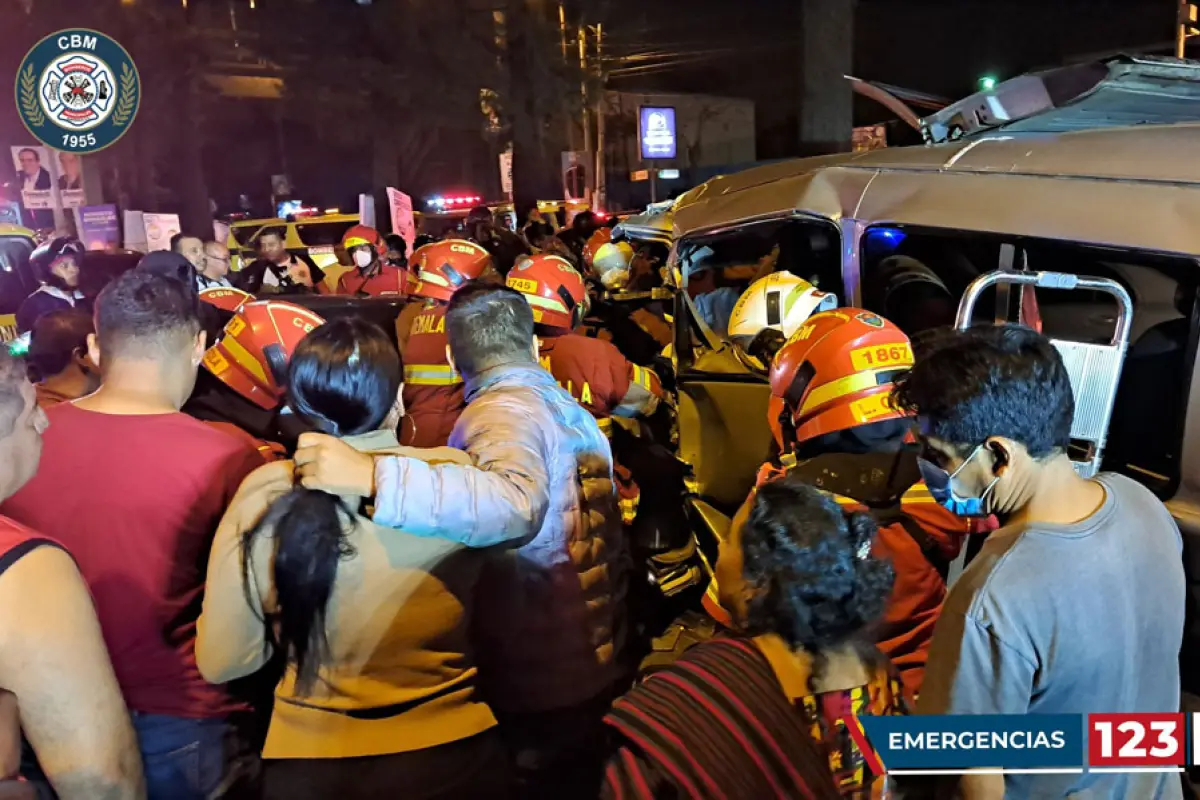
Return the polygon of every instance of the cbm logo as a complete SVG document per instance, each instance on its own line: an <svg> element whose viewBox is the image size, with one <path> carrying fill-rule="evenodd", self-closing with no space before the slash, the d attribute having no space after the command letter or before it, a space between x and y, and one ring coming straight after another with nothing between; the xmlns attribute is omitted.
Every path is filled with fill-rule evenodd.
<svg viewBox="0 0 1200 800"><path fill-rule="evenodd" d="M16 98L18 112L27 128L38 140L56 150L77 153L96 152L116 142L129 128L139 108L141 88L137 69L127 51L108 35L88 29L67 29L45 36L26 54L17 73Z"/></svg>

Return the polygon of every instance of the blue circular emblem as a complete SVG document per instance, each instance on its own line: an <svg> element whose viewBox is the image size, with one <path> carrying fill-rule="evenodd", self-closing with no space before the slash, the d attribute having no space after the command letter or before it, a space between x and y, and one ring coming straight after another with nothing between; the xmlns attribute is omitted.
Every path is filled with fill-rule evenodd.
<svg viewBox="0 0 1200 800"><path fill-rule="evenodd" d="M27 129L44 144L56 150L77 153L97 152L116 142L130 127L139 107L141 87L137 69L127 51L111 37L97 31L79 28L61 30L43 38L27 53L17 72L15 92L18 112Z"/></svg>

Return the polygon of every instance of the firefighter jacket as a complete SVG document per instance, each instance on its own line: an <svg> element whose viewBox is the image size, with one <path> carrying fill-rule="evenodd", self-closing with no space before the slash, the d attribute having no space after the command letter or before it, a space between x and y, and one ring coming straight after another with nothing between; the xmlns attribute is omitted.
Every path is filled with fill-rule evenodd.
<svg viewBox="0 0 1200 800"><path fill-rule="evenodd" d="M540 338L540 363L568 393L596 418L601 429L611 440L614 410L621 404L632 384L636 383L657 398L663 394L657 378L652 371L629 362L616 347L604 341L570 333ZM617 463L614 470L620 501L623 522L630 524L636 515L640 491L628 470Z"/></svg>
<svg viewBox="0 0 1200 800"><path fill-rule="evenodd" d="M401 445L425 448L445 446L465 405L462 379L449 365L446 354L448 340L445 329L446 304L427 300L411 317L403 352L404 372L403 398L405 411L400 438Z"/></svg>

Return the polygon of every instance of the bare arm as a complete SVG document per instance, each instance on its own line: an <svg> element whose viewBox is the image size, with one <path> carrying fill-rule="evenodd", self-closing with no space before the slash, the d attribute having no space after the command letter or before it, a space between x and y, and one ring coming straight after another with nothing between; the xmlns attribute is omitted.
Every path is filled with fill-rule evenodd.
<svg viewBox="0 0 1200 800"><path fill-rule="evenodd" d="M88 590L68 553L45 545L24 555L0 576L0 686L17 696L22 727L45 773L62 800L122 800L146 796L137 741L105 647Z"/></svg>

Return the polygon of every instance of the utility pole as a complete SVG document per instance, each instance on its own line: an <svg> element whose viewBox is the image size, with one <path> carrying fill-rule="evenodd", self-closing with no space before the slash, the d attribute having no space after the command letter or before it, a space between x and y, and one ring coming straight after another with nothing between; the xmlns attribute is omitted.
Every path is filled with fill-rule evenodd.
<svg viewBox="0 0 1200 800"><path fill-rule="evenodd" d="M1200 22L1198 18L1197 5L1187 0L1178 0L1176 34L1176 57L1183 60L1186 56L1187 39L1200 35Z"/></svg>
<svg viewBox="0 0 1200 800"><path fill-rule="evenodd" d="M603 27L601 22L595 26L596 60L599 87L595 113L596 117L597 134L594 178L595 182L595 194L592 207L602 210L606 210L606 76L603 59Z"/></svg>
<svg viewBox="0 0 1200 800"><path fill-rule="evenodd" d="M581 74L581 121L583 133L583 151L589 154L592 150L592 140L589 115L587 82L588 74L587 47L587 25L580 25L578 32L578 44Z"/></svg>
<svg viewBox="0 0 1200 800"><path fill-rule="evenodd" d="M568 30L565 6L565 2L560 0L558 8L560 43L563 64L565 68L569 65L568 54ZM568 113L565 117L567 149L575 150L574 142L575 138L573 121Z"/></svg>

